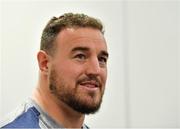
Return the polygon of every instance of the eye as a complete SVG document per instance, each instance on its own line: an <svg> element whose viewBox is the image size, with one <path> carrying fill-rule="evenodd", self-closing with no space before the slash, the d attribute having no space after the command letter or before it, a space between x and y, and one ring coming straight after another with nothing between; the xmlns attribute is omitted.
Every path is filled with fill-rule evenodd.
<svg viewBox="0 0 180 129"><path fill-rule="evenodd" d="M105 57L99 57L98 59L101 64L105 65L107 62L107 58Z"/></svg>
<svg viewBox="0 0 180 129"><path fill-rule="evenodd" d="M81 53L82 54L77 54L73 57L79 60L85 60L86 59L86 55Z"/></svg>

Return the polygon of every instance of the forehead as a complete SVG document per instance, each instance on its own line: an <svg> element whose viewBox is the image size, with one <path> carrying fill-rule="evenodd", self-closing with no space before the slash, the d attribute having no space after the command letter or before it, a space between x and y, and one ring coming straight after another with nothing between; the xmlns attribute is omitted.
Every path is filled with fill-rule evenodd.
<svg viewBox="0 0 180 129"><path fill-rule="evenodd" d="M103 35L99 30L91 28L87 28L87 27L85 28L67 28L61 31L58 35L56 40L58 49L60 49L60 51L68 51L75 47L87 47L91 49L98 50L96 51L100 51L102 50L107 51L107 48L105 39Z"/></svg>

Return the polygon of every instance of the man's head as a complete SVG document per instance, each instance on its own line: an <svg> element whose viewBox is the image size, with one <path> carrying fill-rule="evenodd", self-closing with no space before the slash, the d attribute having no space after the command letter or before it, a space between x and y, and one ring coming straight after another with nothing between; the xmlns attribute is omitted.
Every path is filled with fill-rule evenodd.
<svg viewBox="0 0 180 129"><path fill-rule="evenodd" d="M75 14L69 13L64 15L57 18L52 18L44 29L41 40L41 50L38 55L39 65L43 75L47 76L48 85L48 89L52 95L54 95L57 99L70 107L74 110L81 113L86 114L92 113L96 112L99 108L101 104L102 98L104 91L107 75L107 64L108 54L107 49L106 42L103 35L103 27L100 21L96 19L83 14Z"/></svg>
<svg viewBox="0 0 180 129"><path fill-rule="evenodd" d="M90 17L84 14L77 14L69 13L65 13L65 14L57 18L58 17L53 17L48 23L44 29L42 35L41 40L41 44L40 49L45 51L49 54L53 55L56 49L56 44L55 40L57 36L63 29L68 28L78 28L83 27L81 28L90 27L96 29L97 29L104 34L104 29L102 24L101 21L92 17Z"/></svg>

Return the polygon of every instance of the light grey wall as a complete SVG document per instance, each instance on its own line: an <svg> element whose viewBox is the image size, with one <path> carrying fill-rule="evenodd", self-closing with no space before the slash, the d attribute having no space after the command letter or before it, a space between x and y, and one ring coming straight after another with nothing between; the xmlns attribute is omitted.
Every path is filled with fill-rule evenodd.
<svg viewBox="0 0 180 129"><path fill-rule="evenodd" d="M178 2L178 28L177 26L178 30L178 90L177 88L178 92L178 120L177 123L179 128L180 126L180 2Z"/></svg>
<svg viewBox="0 0 180 129"><path fill-rule="evenodd" d="M129 111L129 123L130 127L178 127L178 112L179 110L177 105L179 101L178 98L178 87L179 89L178 80L178 42L179 44L178 35L178 27L179 23L178 19L179 15L177 11L178 11L178 6L177 1L143 1L139 2L127 2L126 14L127 38L128 50L127 54L128 70L128 81L129 105L128 103Z"/></svg>
<svg viewBox="0 0 180 129"><path fill-rule="evenodd" d="M45 1L41 0L15 0L3 0L1 3L1 9L2 13L0 22L1 27L0 60L0 88L0 118L2 118L30 95L36 84L38 76L38 70L36 56L39 46L40 38L42 30L48 20L53 16L58 16L66 12L82 12L95 17L99 17L103 21L106 30L105 34L108 44L110 56L108 67L109 67L107 84L102 106L99 112L94 115L87 116L86 123L91 127L176 127L180 127L180 105L179 70L179 52L180 48L178 31L180 31L178 18L180 17L178 13L179 8L178 1L147 0L143 1L137 0L133 1L109 0L91 0L87 1L81 0L60 0L56 1L50 0Z"/></svg>
<svg viewBox="0 0 180 129"><path fill-rule="evenodd" d="M0 63L0 116L2 114L2 106L1 105L2 105L2 89L1 88L2 88L2 63ZM2 50L2 46L1 46L3 44L1 42L2 41L1 39L2 39L2 29L0 29L0 62L2 62L2 51L1 50ZM2 24L0 19L0 28L2 27ZM0 13L0 18L1 18L1 13ZM0 5L0 8L1 8L1 5ZM0 12L1 12L1 11Z"/></svg>

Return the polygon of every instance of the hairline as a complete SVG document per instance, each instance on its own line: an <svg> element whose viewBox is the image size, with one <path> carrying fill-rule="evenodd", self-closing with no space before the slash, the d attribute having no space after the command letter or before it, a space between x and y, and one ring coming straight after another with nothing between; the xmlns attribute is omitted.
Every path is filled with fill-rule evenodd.
<svg viewBox="0 0 180 129"><path fill-rule="evenodd" d="M57 48L57 38L59 34L63 31L67 29L74 29L75 30L80 29L89 28L97 30L104 36L104 32L98 28L97 27L89 26L81 26L76 25L72 26L68 26L61 28L61 29L55 36L53 41L52 42L53 47L51 49L49 52L46 50L42 50L45 51L47 53L49 53L47 54L53 57L56 52Z"/></svg>

